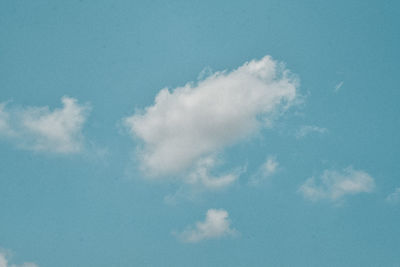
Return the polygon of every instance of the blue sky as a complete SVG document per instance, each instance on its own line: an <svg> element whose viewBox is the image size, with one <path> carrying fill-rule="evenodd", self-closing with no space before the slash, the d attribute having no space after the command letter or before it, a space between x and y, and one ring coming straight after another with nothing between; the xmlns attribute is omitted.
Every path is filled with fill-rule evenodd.
<svg viewBox="0 0 400 267"><path fill-rule="evenodd" d="M400 266L400 217L399 116L400 112L397 73L399 66L399 4L395 1L112 1L17 1L5 0L0 4L0 267L127 266Z"/></svg>

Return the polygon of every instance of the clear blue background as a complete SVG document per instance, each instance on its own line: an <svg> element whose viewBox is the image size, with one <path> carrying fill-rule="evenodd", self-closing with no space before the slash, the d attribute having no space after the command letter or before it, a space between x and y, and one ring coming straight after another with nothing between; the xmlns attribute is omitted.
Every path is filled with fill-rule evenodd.
<svg viewBox="0 0 400 267"><path fill-rule="evenodd" d="M101 158L87 154L66 156L55 156L20 150L5 140L0 142L0 246L15 251L15 262L33 261L41 267L100 266L400 266L400 205L390 205L384 201L386 196L400 186L399 143L400 90L398 81L400 36L400 5L398 1L285 1L279 0L257 1L87 1L1 0L0 5L0 102L12 100L11 105L19 105L59 107L63 94L77 98L81 103L90 102L93 109L84 129L85 136L97 146L109 149L107 155ZM282 169L271 180L255 188L246 185L249 174L244 174L235 186L219 194L211 193L202 195L194 201L181 200L175 205L165 204L164 197L175 192L180 185L145 181L130 167L135 144L118 126L120 119L152 103L155 95L163 87L174 87L196 79L203 68L209 67L214 70L233 69L247 61L268 54L283 62L301 78L301 92L307 97L300 116L288 114L274 129L263 132L263 136L227 149L225 156L228 167L248 162L249 170L255 169L269 155L276 155ZM374 193L349 197L341 207L328 202L310 203L295 192L305 179L327 168L342 168L349 165L364 170L374 177L377 187ZM210 208L223 208L228 211L234 228L241 232L241 237L207 241L193 245L180 243L171 233L204 218L204 212ZM302 125L316 125L328 128L329 133L296 139L293 134ZM343 80L343 87L336 93L333 88Z"/></svg>

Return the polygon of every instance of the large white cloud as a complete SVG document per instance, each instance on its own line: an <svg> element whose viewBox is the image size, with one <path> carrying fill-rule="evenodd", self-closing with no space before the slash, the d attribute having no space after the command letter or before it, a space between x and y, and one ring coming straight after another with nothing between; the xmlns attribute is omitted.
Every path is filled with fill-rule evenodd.
<svg viewBox="0 0 400 267"><path fill-rule="evenodd" d="M8 261L7 254L5 253L0 252L0 267L37 267L39 266L34 263L30 262L26 262L18 265L14 264L10 264Z"/></svg>
<svg viewBox="0 0 400 267"><path fill-rule="evenodd" d="M32 150L59 153L73 153L78 152L82 149L83 141L82 129L90 109L88 105L79 105L76 99L64 96L61 100L63 107L58 109L50 110L48 106L42 107L36 107L16 108L8 110L5 103L0 105L0 135L6 138L13 140L19 147Z"/></svg>
<svg viewBox="0 0 400 267"><path fill-rule="evenodd" d="M206 214L205 221L201 222L197 222L194 227L189 227L181 233L178 234L178 237L184 242L195 243L203 240L220 238L226 236L234 236L238 234L236 230L230 227L230 222L228 218L228 212L222 209L209 209Z"/></svg>
<svg viewBox="0 0 400 267"><path fill-rule="evenodd" d="M199 161L221 151L225 147L253 134L262 127L269 123L296 101L296 92L297 82L283 65L266 56L260 60L253 60L230 72L226 71L218 72L200 81L188 83L184 86L170 90L166 89L161 90L156 97L154 104L124 119L125 124L132 135L142 141L143 145L139 153L143 169L149 174L159 176L181 173L197 167ZM234 177L224 177L224 181L234 181ZM203 178L206 183L211 181Z"/></svg>
<svg viewBox="0 0 400 267"><path fill-rule="evenodd" d="M306 198L315 201L323 199L334 201L340 200L347 195L352 195L360 193L368 193L373 191L375 187L374 179L366 172L361 170L355 170L350 166L340 171L332 170L325 170L319 178L312 177L306 180L304 184L299 188L299 192Z"/></svg>

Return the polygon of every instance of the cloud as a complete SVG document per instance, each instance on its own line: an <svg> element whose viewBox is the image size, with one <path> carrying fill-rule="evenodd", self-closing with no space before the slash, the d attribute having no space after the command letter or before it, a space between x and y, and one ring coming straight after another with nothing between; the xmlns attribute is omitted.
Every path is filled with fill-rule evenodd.
<svg viewBox="0 0 400 267"><path fill-rule="evenodd" d="M325 170L319 178L312 177L306 180L304 184L299 188L299 192L306 198L315 201L325 199L336 201L343 199L347 195L352 195L360 193L368 193L373 191L375 187L374 179L367 173L361 170L355 170L350 166L341 171L331 170Z"/></svg>
<svg viewBox="0 0 400 267"><path fill-rule="evenodd" d="M393 204L398 203L400 202L400 187L398 188L396 188L395 191L387 196L386 201Z"/></svg>
<svg viewBox="0 0 400 267"><path fill-rule="evenodd" d="M302 138L312 133L316 133L323 134L328 132L328 129L312 125L303 125L296 133L296 138Z"/></svg>
<svg viewBox="0 0 400 267"><path fill-rule="evenodd" d="M200 184L204 186L209 189L213 189L215 190L223 188L230 185L237 180L241 172L240 169L226 173L222 175L214 176L209 173L216 164L215 156L208 156L210 157L203 158L198 161L192 172L188 174L188 184Z"/></svg>
<svg viewBox="0 0 400 267"><path fill-rule="evenodd" d="M58 153L65 154L78 152L82 149L83 143L83 138L82 129L88 115L90 108L88 105L79 105L76 99L64 96L61 100L63 107L58 109L50 110L48 106L42 107L29 107L17 109L6 110L6 104L0 104L0 136L12 140L21 148L31 150Z"/></svg>
<svg viewBox="0 0 400 267"><path fill-rule="evenodd" d="M223 161L215 155L212 155L205 158L200 159L189 173L185 174L185 183L181 183L175 192L167 195L164 198L165 203L172 205L176 205L180 200L198 201L204 192L218 192L234 184L239 178L242 173L246 172L246 166L242 167L238 167L227 171L216 171L216 166L221 165Z"/></svg>
<svg viewBox="0 0 400 267"><path fill-rule="evenodd" d="M279 164L277 161L275 156L269 156L265 162L261 167L262 174L265 176L269 176L275 173Z"/></svg>
<svg viewBox="0 0 400 267"><path fill-rule="evenodd" d="M297 95L296 90L297 82L283 65L266 56L260 60L253 60L244 64L231 72L227 71L217 72L200 81L188 83L182 87L178 87L171 90L163 89L157 94L154 104L124 119L124 123L133 137L141 141L142 145L138 153L142 168L147 175L161 177L189 172L199 166L200 162L211 155L221 152L224 148L252 135L276 118L295 102ZM234 180L233 177L226 177L218 182ZM192 179L187 175L183 175L185 182ZM211 185L213 182L207 179L201 179Z"/></svg>
<svg viewBox="0 0 400 267"><path fill-rule="evenodd" d="M10 264L8 261L7 253L0 252L0 267L39 267L35 263L27 262L17 265L18 264Z"/></svg>
<svg viewBox="0 0 400 267"><path fill-rule="evenodd" d="M334 89L334 92L338 92L340 90L344 83L342 80L341 82L336 85Z"/></svg>
<svg viewBox="0 0 400 267"><path fill-rule="evenodd" d="M249 184L254 185L256 185L266 178L271 176L271 175L275 174L278 169L280 163L276 160L276 156L268 156L264 163L261 165L255 175L254 174L250 180Z"/></svg>
<svg viewBox="0 0 400 267"><path fill-rule="evenodd" d="M234 236L238 234L236 230L230 227L230 222L228 218L228 212L222 209L209 209L206 214L205 222L196 222L195 227L189 227L183 232L178 234L179 239L184 242L192 243L196 243L203 240L210 239L215 239L220 238L226 236Z"/></svg>

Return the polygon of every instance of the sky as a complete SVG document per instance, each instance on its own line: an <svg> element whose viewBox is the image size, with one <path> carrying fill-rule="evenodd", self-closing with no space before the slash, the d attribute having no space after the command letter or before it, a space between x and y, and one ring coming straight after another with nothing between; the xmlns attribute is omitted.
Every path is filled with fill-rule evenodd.
<svg viewBox="0 0 400 267"><path fill-rule="evenodd" d="M396 1L318 1L260 0L238 1L108 1L98 0L46 1L2 0L0 7L0 267L141 266L400 266L400 140L397 133L400 129L400 92L398 82L400 35L400 4Z"/></svg>

